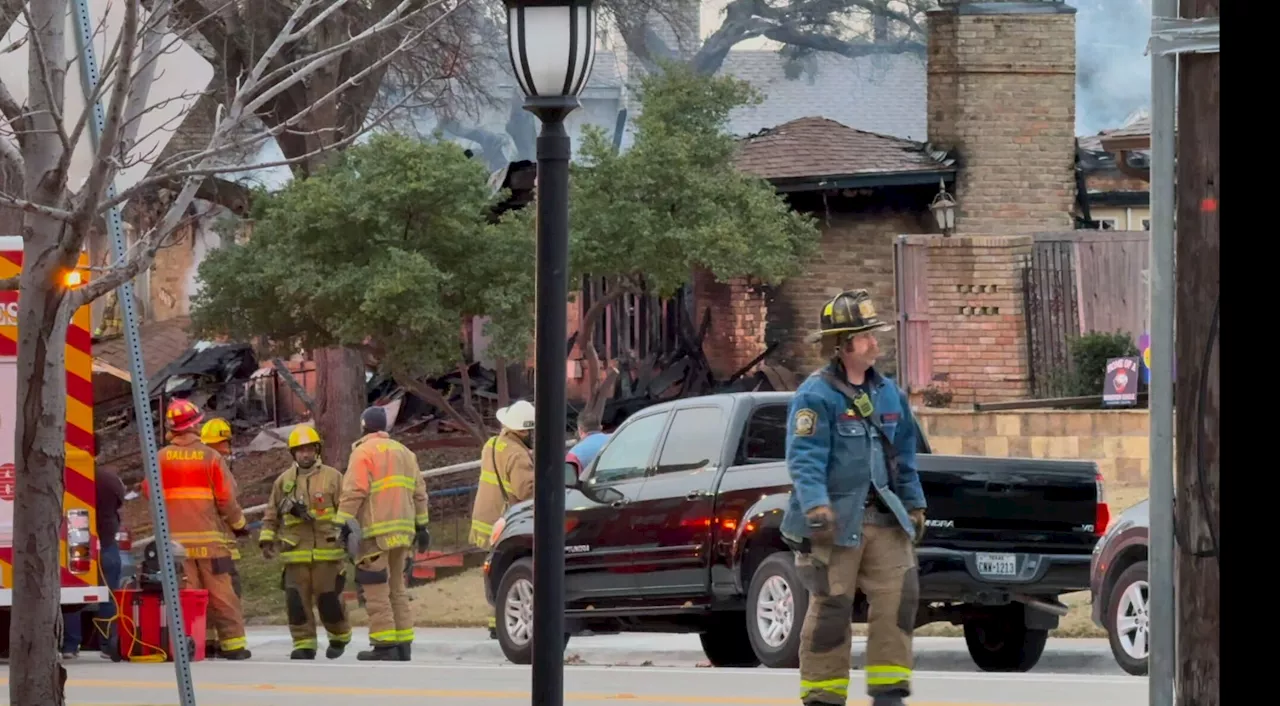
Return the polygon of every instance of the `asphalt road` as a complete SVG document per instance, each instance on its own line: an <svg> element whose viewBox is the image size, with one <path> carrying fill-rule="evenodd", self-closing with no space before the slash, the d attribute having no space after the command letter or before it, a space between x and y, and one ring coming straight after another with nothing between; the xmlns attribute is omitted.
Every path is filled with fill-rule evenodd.
<svg viewBox="0 0 1280 706"><path fill-rule="evenodd" d="M527 667L473 664L362 664L352 661L281 664L253 661L246 663L211 662L194 665L199 706L398 706L410 701L441 706L512 706L530 703L530 672ZM798 675L792 670L571 666L567 666L565 703L580 706L619 704L678 706L797 704ZM1146 701L1146 679L1093 675L1029 674L1007 675L917 671L912 706L1129 706ZM84 660L71 666L67 697L72 706L123 704L148 706L177 703L172 665L154 664L120 666Z"/></svg>
<svg viewBox="0 0 1280 706"><path fill-rule="evenodd" d="M368 664L356 662L354 653L367 639L359 630L352 650L339 661L294 662L288 659L290 641L284 629L254 629L248 637L255 658L247 662L204 661L193 665L199 706L399 706L409 700L441 706L513 706L530 703L530 669L507 664L483 630L418 630L413 663ZM703 661L696 635L631 635L574 637L566 659L566 705L628 704L661 706L798 704L798 676L794 670L700 668L695 665ZM1129 706L1146 701L1147 679L1125 676L1116 668L1098 668L1100 645L1080 640L1052 640L1041 667L1028 674L986 674L975 671L960 638L921 638L919 644L913 706ZM106 705L157 706L178 704L172 664L113 664L90 652L69 663L68 699L72 706ZM862 663L862 645L854 644L854 668ZM852 673L852 691L861 692L861 673ZM0 704L8 704L6 689L0 691ZM8 666L3 666L0 676L7 684Z"/></svg>

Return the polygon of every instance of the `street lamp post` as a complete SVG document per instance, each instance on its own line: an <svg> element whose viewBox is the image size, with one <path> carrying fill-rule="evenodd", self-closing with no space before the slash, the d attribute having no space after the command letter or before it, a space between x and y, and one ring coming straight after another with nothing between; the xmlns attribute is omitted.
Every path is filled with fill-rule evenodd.
<svg viewBox="0 0 1280 706"><path fill-rule="evenodd" d="M505 0L508 13L508 47L514 74L527 99L523 107L539 119L543 127L537 141L536 204L537 238L534 468L534 591L532 681L533 706L561 706L563 700L564 572L564 473L566 418L566 365L569 210L569 163L572 147L563 120L579 106L578 97L588 81L594 60L596 26L594 0ZM537 644L544 635L550 640Z"/></svg>

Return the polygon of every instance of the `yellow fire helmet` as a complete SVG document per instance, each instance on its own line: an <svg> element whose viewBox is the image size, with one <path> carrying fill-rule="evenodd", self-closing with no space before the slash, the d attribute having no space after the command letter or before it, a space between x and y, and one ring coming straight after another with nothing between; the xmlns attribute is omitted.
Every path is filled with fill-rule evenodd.
<svg viewBox="0 0 1280 706"><path fill-rule="evenodd" d="M315 428L309 425L301 424L293 429L288 438L288 446L291 450L299 447L313 444L317 445L321 445L321 439Z"/></svg>
<svg viewBox="0 0 1280 706"><path fill-rule="evenodd" d="M200 437L201 443L211 445L224 442L228 442L231 438L232 432L228 422L222 418L214 418L205 423L201 430Z"/></svg>

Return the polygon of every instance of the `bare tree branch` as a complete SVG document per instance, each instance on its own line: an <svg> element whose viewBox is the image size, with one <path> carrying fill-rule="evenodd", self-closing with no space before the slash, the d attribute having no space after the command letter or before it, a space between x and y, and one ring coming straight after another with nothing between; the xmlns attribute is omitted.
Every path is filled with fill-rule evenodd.
<svg viewBox="0 0 1280 706"><path fill-rule="evenodd" d="M19 287L20 276L13 276L4 279L0 279L0 291L16 291Z"/></svg>
<svg viewBox="0 0 1280 706"><path fill-rule="evenodd" d="M22 13L28 25L31 42L28 69L29 83L34 84L38 83L44 96L44 101L37 101L33 84L28 90L30 104L38 110L43 106L51 120L52 126L33 124L32 129L52 129L56 131L64 150L71 151L73 146L63 124L65 70L58 71L56 78L50 70L61 65L60 57L65 56L65 33L64 18L50 11L58 8L40 8L49 14L40 16L45 20L37 24L28 8L23 6ZM50 50L59 59L55 64L46 49ZM66 3L54 3L60 8L65 9Z"/></svg>
<svg viewBox="0 0 1280 706"><path fill-rule="evenodd" d="M61 209L47 206L23 199L16 198L0 191L0 204L29 213L38 213L60 221L71 222L74 218L74 213Z"/></svg>
<svg viewBox="0 0 1280 706"><path fill-rule="evenodd" d="M129 99L134 58L139 32L139 5L135 2L126 2L124 20L120 35L118 57L112 94L105 113L103 127L99 136L94 162L80 197L80 204L75 210L76 219L86 224L96 211L95 207L101 200L109 183L114 179L119 163L116 157L116 151L121 139L122 122L125 118L126 103ZM79 243L72 233L70 238L64 240L64 248L70 245L73 251L79 250ZM86 103L86 112L93 111L93 103ZM139 92L145 102L146 86Z"/></svg>

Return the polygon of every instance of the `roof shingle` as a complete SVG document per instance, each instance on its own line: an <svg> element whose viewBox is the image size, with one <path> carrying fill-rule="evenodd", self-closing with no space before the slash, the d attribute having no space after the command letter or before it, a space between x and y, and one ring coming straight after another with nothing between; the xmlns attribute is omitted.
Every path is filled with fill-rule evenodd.
<svg viewBox="0 0 1280 706"><path fill-rule="evenodd" d="M770 180L839 177L870 174L897 174L951 169L954 163L944 152L930 150L926 144L855 129L826 118L806 116L742 139L735 165L741 170Z"/></svg>
<svg viewBox="0 0 1280 706"><path fill-rule="evenodd" d="M139 328L144 361L144 371L149 377L180 357L191 347L193 340L188 331L190 319L184 316L162 321L145 323ZM93 357L123 372L129 372L129 366L126 340L122 334L113 338L95 341L93 345Z"/></svg>

